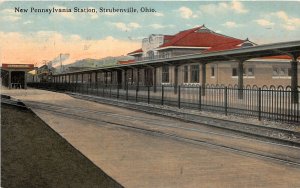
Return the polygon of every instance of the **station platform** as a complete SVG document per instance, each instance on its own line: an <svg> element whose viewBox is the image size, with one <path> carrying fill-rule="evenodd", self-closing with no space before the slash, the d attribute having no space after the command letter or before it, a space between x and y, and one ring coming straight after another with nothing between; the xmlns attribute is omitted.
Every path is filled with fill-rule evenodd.
<svg viewBox="0 0 300 188"><path fill-rule="evenodd" d="M175 125L192 128L200 125L182 122L177 120L124 109L116 107L92 102L73 98L65 94L33 89L21 90L8 90L3 87L1 93L21 100L36 113L39 117L64 138L74 147L124 187L281 187L300 187L300 167L257 157L244 155L236 152L207 145L188 142L153 133L139 131L128 127L145 128L170 134L174 133L204 140L204 143L211 139L230 143L247 142L236 138L227 138L219 136L209 136L204 133L196 134L188 131L176 132L177 130L170 128L159 128L159 124ZM253 141L252 144L258 147L269 147L263 143ZM77 118L67 113L77 110L81 118ZM280 146L270 145L269 149L280 150ZM40 107L48 107L48 110ZM129 117L136 117L135 120Z"/></svg>

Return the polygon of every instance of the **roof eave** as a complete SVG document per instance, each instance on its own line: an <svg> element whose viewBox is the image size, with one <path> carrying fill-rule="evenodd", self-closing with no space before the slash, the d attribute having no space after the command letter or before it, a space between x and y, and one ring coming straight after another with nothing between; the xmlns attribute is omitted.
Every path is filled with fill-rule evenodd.
<svg viewBox="0 0 300 188"><path fill-rule="evenodd" d="M169 46L165 47L161 47L154 50L158 50L156 51L167 49L174 48L181 49L179 48L190 49L208 49L211 47L193 47L187 46L189 47L185 46Z"/></svg>

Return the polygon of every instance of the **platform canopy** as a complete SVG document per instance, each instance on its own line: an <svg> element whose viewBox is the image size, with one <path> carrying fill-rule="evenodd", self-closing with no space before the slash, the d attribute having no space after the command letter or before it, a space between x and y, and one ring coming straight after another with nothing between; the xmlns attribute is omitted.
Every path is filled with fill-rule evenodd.
<svg viewBox="0 0 300 188"><path fill-rule="evenodd" d="M111 66L100 68L92 68L88 70L71 72L58 75L63 75L81 73L86 73L98 71L104 71L104 72L116 70L124 70L134 68L142 68L146 67L151 68L158 67L166 64L169 65L176 65L174 66L182 65L188 63L193 63L197 62L205 66L205 64L214 62L230 60L239 62L238 71L238 88L241 89L243 88L243 62L250 59L263 57L283 55L288 55L291 59L291 83L292 95L293 101L298 101L297 89L298 87L298 67L298 59L300 55L300 40L296 41L284 42L261 45L251 46L247 46L236 49L219 51L210 52L184 55L180 55L167 58L156 58L144 60L138 60L134 63L126 64L119 64ZM238 96L242 99L242 89ZM202 77L204 78L207 73L203 72Z"/></svg>
<svg viewBox="0 0 300 188"><path fill-rule="evenodd" d="M85 70L81 70L67 73L59 74L62 75L73 73L78 73L95 71L100 70L106 70L123 69L137 67L135 68L141 67L156 66L160 66L165 63L169 63L175 65L187 63L188 61L209 63L212 62L228 60L246 60L256 58L272 56L284 55L288 55L292 59L296 60L300 55L300 40L298 41L284 42L278 43L274 43L270 44L245 47L238 49L220 51L207 53L203 53L184 55L176 56L168 58L159 58L146 60L136 61L135 63L125 64L120 64L109 66L96 68L92 68Z"/></svg>
<svg viewBox="0 0 300 188"><path fill-rule="evenodd" d="M286 55L290 56L292 60L293 59L299 57L300 53L300 41L293 41L289 42L276 43L263 45L242 47L242 48L230 50L219 51L207 53L203 53L186 55L176 56L169 58L138 61L136 64L131 64L131 66L136 66L144 64L152 65L161 63L166 62L180 63L182 61L190 60L208 62L222 61L230 59L235 60L244 60L269 56Z"/></svg>

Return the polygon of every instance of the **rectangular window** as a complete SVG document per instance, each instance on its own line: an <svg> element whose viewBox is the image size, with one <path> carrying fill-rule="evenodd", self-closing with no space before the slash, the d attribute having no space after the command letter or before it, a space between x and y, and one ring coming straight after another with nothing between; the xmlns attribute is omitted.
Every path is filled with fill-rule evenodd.
<svg viewBox="0 0 300 188"><path fill-rule="evenodd" d="M188 66L184 66L184 83L188 83Z"/></svg>
<svg viewBox="0 0 300 188"><path fill-rule="evenodd" d="M252 66L245 66L243 69L243 77L247 78L249 77L253 78L254 76L254 67ZM238 77L238 69L237 67L233 67L232 70L232 77Z"/></svg>
<svg viewBox="0 0 300 188"><path fill-rule="evenodd" d="M280 68L279 71L279 75L281 76L285 76L286 74L286 72L284 68Z"/></svg>
<svg viewBox="0 0 300 188"><path fill-rule="evenodd" d="M282 66L274 66L273 69L272 74L273 78L287 78L291 76L291 68L286 67Z"/></svg>
<svg viewBox="0 0 300 188"><path fill-rule="evenodd" d="M165 83L169 83L169 66L168 65L164 65L162 68L162 82Z"/></svg>
<svg viewBox="0 0 300 188"><path fill-rule="evenodd" d="M252 67L248 67L247 76L254 76L254 68Z"/></svg>
<svg viewBox="0 0 300 188"><path fill-rule="evenodd" d="M199 65L192 65L190 66L191 70L191 83L199 83Z"/></svg>
<svg viewBox="0 0 300 188"><path fill-rule="evenodd" d="M273 67L273 76L279 76L279 71L277 67Z"/></svg>
<svg viewBox="0 0 300 188"><path fill-rule="evenodd" d="M211 68L211 77L215 77L215 67L213 65Z"/></svg>
<svg viewBox="0 0 300 188"><path fill-rule="evenodd" d="M233 77L238 76L237 73L237 68L235 67L233 68L232 69L232 75Z"/></svg>

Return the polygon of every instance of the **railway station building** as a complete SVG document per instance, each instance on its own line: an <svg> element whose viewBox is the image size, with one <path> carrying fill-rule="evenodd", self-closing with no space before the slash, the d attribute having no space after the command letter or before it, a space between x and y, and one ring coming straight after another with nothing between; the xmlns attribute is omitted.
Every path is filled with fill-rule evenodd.
<svg viewBox="0 0 300 188"><path fill-rule="evenodd" d="M119 62L122 64L128 64L146 60L162 59L185 55L203 53L203 54L221 51L245 48L258 45L247 39L243 40L223 35L215 32L207 28L204 25L202 26L180 32L174 35L151 35L147 38L143 39L141 48L127 54L135 57L135 61L127 62ZM223 56L224 60L220 61L205 63L205 61L199 62L187 60L179 66L169 63L157 68L156 81L162 84L174 84L177 76L178 84L191 85L196 85L204 82L200 80L205 78L205 84L222 85L234 85L238 84L238 60ZM291 85L291 67L290 63L293 58L283 54L284 55L262 57L258 58L248 59L243 62L243 84L252 86L255 85L259 87L266 86L281 86L286 87ZM146 78L145 83L151 83L154 78L147 76L153 74L149 68L141 72L141 78ZM205 73L205 77L200 75ZM298 83L300 78L298 75Z"/></svg>
<svg viewBox="0 0 300 188"><path fill-rule="evenodd" d="M111 65L61 73L53 75L52 83L32 83L31 86L41 88L48 88L56 90L69 91L91 95L121 99L138 102L143 102L193 109L213 111L235 114L241 114L247 116L256 116L260 120L264 118L285 121L299 121L299 71L300 41L292 41L259 45L247 39L243 40L219 34L203 26L182 31L174 35L167 35L153 34L142 40L142 47L132 52L128 53L132 58L120 61L116 64Z"/></svg>
<svg viewBox="0 0 300 188"><path fill-rule="evenodd" d="M289 89L296 92L299 81L299 65L300 48L299 41L295 41L258 45L248 39L243 40L217 33L209 29L203 25L198 27L182 31L174 35L169 35L153 34L142 40L141 48L127 54L133 57L133 60L121 61L117 65L81 70L54 75L53 80L54 83L91 83L109 85L117 85L123 89L130 85L140 86L145 85L155 88L160 85L167 85L176 87L180 85L208 87L232 87L240 89L252 87L258 88L259 87L275 89L280 88Z"/></svg>
<svg viewBox="0 0 300 188"><path fill-rule="evenodd" d="M34 69L34 65L32 64L2 64L1 71L1 77L2 85L7 87L10 89L12 88L27 89L27 76L28 72Z"/></svg>

